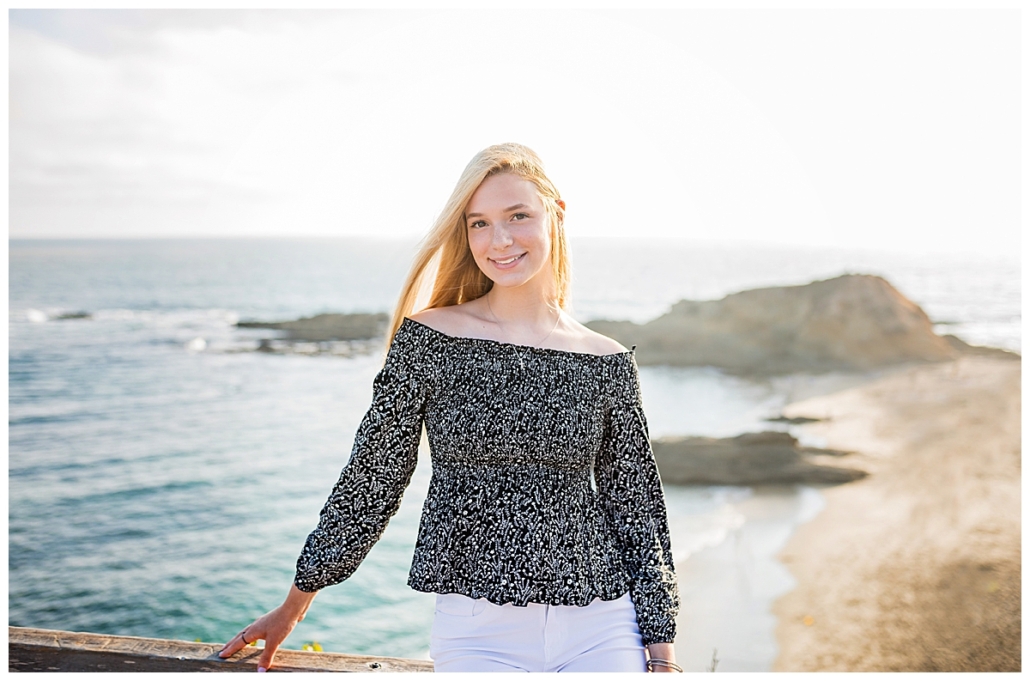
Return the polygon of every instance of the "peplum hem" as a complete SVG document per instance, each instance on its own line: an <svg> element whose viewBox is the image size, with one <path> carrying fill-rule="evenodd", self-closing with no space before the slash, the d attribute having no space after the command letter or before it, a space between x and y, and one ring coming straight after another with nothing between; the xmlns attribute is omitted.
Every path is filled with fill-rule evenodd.
<svg viewBox="0 0 1030 681"><path fill-rule="evenodd" d="M474 599L484 599L496 605L512 604L517 607L527 607L530 603L546 605L574 606L583 607L595 600L610 601L618 599L631 591L627 584L620 590L602 590L593 588L585 589L575 598L560 599L542 594L513 594L488 585L469 585L451 582L424 582L409 578L407 585L415 590L426 593L451 594L458 594Z"/></svg>

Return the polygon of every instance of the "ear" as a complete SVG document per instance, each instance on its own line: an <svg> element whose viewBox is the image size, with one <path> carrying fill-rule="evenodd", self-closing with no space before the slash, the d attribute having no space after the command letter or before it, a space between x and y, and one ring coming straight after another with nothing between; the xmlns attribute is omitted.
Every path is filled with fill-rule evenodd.
<svg viewBox="0 0 1030 681"><path fill-rule="evenodd" d="M559 198L555 200L556 205L561 209L557 214L559 225L562 225L564 221L564 215L566 207L565 201Z"/></svg>

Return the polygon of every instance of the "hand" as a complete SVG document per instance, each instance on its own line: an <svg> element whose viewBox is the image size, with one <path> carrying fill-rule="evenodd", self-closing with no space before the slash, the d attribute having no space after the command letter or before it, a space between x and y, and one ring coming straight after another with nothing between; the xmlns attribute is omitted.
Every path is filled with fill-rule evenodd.
<svg viewBox="0 0 1030 681"><path fill-rule="evenodd" d="M266 642L258 663L258 672L264 672L271 668L277 650L304 616L316 593L302 592L293 585L289 594L283 604L260 617L227 642L217 656L223 658L228 658L251 643L260 639Z"/></svg>

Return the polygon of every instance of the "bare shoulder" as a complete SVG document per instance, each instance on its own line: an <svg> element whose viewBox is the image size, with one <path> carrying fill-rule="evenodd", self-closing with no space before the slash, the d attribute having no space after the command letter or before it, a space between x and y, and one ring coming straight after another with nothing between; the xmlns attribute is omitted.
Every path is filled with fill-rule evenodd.
<svg viewBox="0 0 1030 681"><path fill-rule="evenodd" d="M476 300L471 302L457 305L426 309L408 316L413 320L447 335L454 336L468 336L472 330L482 326L483 318L477 310Z"/></svg>
<svg viewBox="0 0 1030 681"><path fill-rule="evenodd" d="M457 305L428 309L409 315L411 319L446 335L454 337L492 339L501 339L496 324L492 321L482 298ZM576 352L598 355L607 355L628 352L624 346L612 339L588 328L565 313L559 327L550 336L550 347Z"/></svg>
<svg viewBox="0 0 1030 681"><path fill-rule="evenodd" d="M623 353L629 350L613 339L590 329L567 315L567 321L570 338L574 340L580 351L600 355Z"/></svg>

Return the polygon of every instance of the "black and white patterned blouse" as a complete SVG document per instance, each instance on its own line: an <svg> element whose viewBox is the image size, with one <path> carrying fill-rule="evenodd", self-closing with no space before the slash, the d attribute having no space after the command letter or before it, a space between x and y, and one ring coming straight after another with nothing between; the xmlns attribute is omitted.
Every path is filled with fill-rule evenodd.
<svg viewBox="0 0 1030 681"><path fill-rule="evenodd" d="M449 336L406 317L394 338L384 366L374 381L373 401L356 434L352 453L298 559L295 584L301 591L312 592L349 578L384 531L414 471L424 421L431 451L432 477L424 507L408 584L418 591L460 594L499 603L585 606L594 599L611 600L631 592L644 644L673 641L679 601L662 488L650 445L633 351L604 355L514 345L498 341Z"/></svg>

